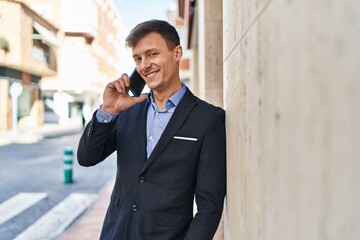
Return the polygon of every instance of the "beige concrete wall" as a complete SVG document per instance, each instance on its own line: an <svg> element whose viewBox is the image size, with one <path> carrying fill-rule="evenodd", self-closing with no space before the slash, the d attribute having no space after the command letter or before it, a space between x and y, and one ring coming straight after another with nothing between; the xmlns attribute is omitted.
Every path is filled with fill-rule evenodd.
<svg viewBox="0 0 360 240"><path fill-rule="evenodd" d="M1 17L0 26L0 35L8 39L10 51L4 57L0 52L0 64L4 65L35 75L53 75L55 72L51 65L48 65L45 61L34 59L33 54L33 41L32 37L33 33L33 29L32 25L35 19L40 20L37 16L23 5L17 2L7 1L0 1L0 13Z"/></svg>
<svg viewBox="0 0 360 240"><path fill-rule="evenodd" d="M23 0L23 2L24 2L43 17L58 27L62 26L61 25L61 11L58 11L62 8L62 4L61 1L63 0L50 0L52 1L46 0Z"/></svg>
<svg viewBox="0 0 360 240"><path fill-rule="evenodd" d="M6 1L0 1L0 13L1 17L0 26L0 36L4 37L8 41L10 50L5 57L0 58L0 63L5 64L15 64L21 62L21 49L16 46L21 46L22 35L21 26L22 20L21 16L22 12L20 4L11 3Z"/></svg>
<svg viewBox="0 0 360 240"><path fill-rule="evenodd" d="M356 0L329 1L296 0L224 0L223 8L224 24L224 106L227 113L228 179L227 208L225 220L225 231L226 239L233 240L305 240L355 240L360 239L360 147L360 67L360 2Z"/></svg>
<svg viewBox="0 0 360 240"><path fill-rule="evenodd" d="M195 94L208 102L217 106L223 107L223 65L222 61L223 55L223 31L222 0L214 1L198 0L200 1L196 1L196 12L194 22L193 33L191 46L193 55L192 56L191 70L193 80L191 86ZM213 239L216 240L224 240L224 218L222 218L217 231Z"/></svg>
<svg viewBox="0 0 360 240"><path fill-rule="evenodd" d="M11 117L9 116L8 109L9 103L11 100L9 96L9 81L6 79L4 79L0 78L0 131L3 131L9 129L11 124Z"/></svg>
<svg viewBox="0 0 360 240"><path fill-rule="evenodd" d="M197 1L198 15L198 56L199 60L198 65L198 88L200 97L217 106L223 106L223 83L222 79L223 75L223 69L222 58L223 54L222 41L223 39L222 34L223 30L222 9L222 0L218 1L212 1L200 0Z"/></svg>

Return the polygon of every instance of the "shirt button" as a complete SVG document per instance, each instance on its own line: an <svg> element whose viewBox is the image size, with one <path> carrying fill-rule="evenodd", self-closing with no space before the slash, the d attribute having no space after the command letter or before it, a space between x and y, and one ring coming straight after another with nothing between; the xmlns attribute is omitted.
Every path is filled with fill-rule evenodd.
<svg viewBox="0 0 360 240"><path fill-rule="evenodd" d="M157 115L159 115L159 112L154 113Z"/></svg>
<svg viewBox="0 0 360 240"><path fill-rule="evenodd" d="M132 205L132 211L135 212L139 209L138 208L137 205L133 204L135 205Z"/></svg>
<svg viewBox="0 0 360 240"><path fill-rule="evenodd" d="M141 176L140 178L139 176L139 182L143 183L145 180L145 178Z"/></svg>
<svg viewBox="0 0 360 240"><path fill-rule="evenodd" d="M149 136L150 141L153 137L151 136Z"/></svg>

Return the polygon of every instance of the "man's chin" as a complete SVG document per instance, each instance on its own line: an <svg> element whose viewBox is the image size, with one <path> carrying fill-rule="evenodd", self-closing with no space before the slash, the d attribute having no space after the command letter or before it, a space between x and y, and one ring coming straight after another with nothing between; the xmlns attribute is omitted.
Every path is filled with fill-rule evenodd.
<svg viewBox="0 0 360 240"><path fill-rule="evenodd" d="M157 84L153 83L147 83L148 88L151 90L156 91L159 87Z"/></svg>

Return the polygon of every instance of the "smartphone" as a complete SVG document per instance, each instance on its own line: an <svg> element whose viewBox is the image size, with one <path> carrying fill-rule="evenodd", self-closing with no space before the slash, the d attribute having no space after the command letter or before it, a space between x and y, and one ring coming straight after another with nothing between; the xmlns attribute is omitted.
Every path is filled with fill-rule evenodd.
<svg viewBox="0 0 360 240"><path fill-rule="evenodd" d="M135 69L130 76L130 85L129 89L135 97L136 97L140 96L142 91L144 88L146 84L146 83L144 80L137 71L136 68Z"/></svg>

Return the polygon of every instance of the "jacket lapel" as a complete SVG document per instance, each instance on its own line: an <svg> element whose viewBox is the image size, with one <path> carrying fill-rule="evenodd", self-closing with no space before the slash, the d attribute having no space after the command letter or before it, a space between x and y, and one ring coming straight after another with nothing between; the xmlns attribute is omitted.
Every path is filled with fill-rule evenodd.
<svg viewBox="0 0 360 240"><path fill-rule="evenodd" d="M167 125L159 140L145 164L140 174L141 175L159 156L162 153L173 138L173 137L188 117L192 110L196 104L194 95L193 95L188 88L187 91L174 112Z"/></svg>
<svg viewBox="0 0 360 240"><path fill-rule="evenodd" d="M142 149L142 156L144 160L145 163L146 159L146 129L147 113L149 102L147 99L139 104L138 124L140 144L140 148L138 149Z"/></svg>

